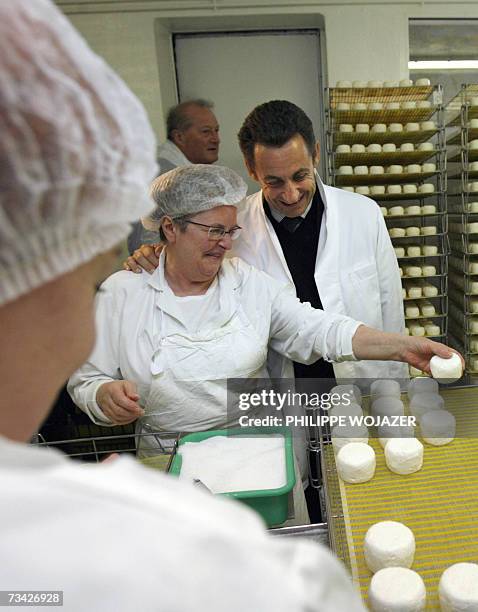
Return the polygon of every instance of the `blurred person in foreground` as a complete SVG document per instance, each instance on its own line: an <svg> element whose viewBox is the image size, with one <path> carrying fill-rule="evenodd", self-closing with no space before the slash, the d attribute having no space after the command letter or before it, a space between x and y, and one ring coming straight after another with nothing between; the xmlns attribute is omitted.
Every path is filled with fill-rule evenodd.
<svg viewBox="0 0 478 612"><path fill-rule="evenodd" d="M145 188L156 172L153 135L142 107L118 77L94 54L50 0L17 0L0 4L0 326L2 333L0 364L3 378L0 413L0 555L3 560L0 590L63 590L65 611L123 612L164 610L233 611L358 611L364 609L344 570L327 550L308 542L286 542L270 539L256 514L231 501L216 498L176 480L139 466L128 457L101 465L78 465L56 451L33 448L27 444L48 413L49 407L63 381L86 360L94 344L93 305L96 287L108 274L116 245L125 238L133 221L153 208Z"/></svg>

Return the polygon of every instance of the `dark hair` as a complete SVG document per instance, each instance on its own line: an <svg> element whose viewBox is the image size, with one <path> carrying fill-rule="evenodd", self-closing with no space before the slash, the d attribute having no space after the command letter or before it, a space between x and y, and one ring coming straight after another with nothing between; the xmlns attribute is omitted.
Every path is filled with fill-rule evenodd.
<svg viewBox="0 0 478 612"><path fill-rule="evenodd" d="M281 100L273 100L257 106L246 118L238 134L240 148L249 166L254 168L254 151L255 143L270 147L281 147L297 134L301 135L312 158L315 158L315 148L316 142L312 122L302 109L289 101Z"/></svg>
<svg viewBox="0 0 478 612"><path fill-rule="evenodd" d="M166 123L167 131L167 138L171 140L173 131L176 130L183 131L191 127L192 121L187 111L192 106L197 106L202 108L211 109L215 106L213 103L207 100L201 99L193 99L181 103L171 108L168 112Z"/></svg>

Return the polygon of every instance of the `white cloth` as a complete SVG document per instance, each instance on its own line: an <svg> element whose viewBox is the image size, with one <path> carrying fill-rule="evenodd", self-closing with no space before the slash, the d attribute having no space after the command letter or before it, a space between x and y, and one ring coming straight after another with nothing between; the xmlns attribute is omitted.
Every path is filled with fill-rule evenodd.
<svg viewBox="0 0 478 612"><path fill-rule="evenodd" d="M341 610L364 612L363 607L344 570L328 550L305 541L278 540L267 535L257 515L238 503L212 496L178 480L138 465L128 457L103 465L76 465L57 452L29 447L0 438L0 557L9 561L2 564L0 590L64 590L64 609L70 612L100 611L105 612L157 611L238 612L256 610L275 612L334 612Z"/></svg>
<svg viewBox="0 0 478 612"><path fill-rule="evenodd" d="M175 296L169 286L164 287L169 294L168 298L172 302L174 309L178 314L178 319L189 333L197 334L206 329L210 329L220 315L220 306L218 282L216 277L206 293L202 295L182 296Z"/></svg>
<svg viewBox="0 0 478 612"><path fill-rule="evenodd" d="M157 147L157 162L159 166L157 176L161 175L179 166L188 166L192 164L177 146L171 140L167 140ZM159 242L159 236L158 232L145 229L140 221L136 221L133 225L133 229L128 237L127 244L129 253L132 253L144 244L154 244Z"/></svg>
<svg viewBox="0 0 478 612"><path fill-rule="evenodd" d="M159 171L158 176L176 167L183 166L188 166L192 164L179 148L170 140L166 140L165 142L158 146L157 155L157 159L159 167Z"/></svg>
<svg viewBox="0 0 478 612"><path fill-rule="evenodd" d="M372 327L390 332L404 332L402 291L398 265L383 217L377 204L369 198L324 185L317 174L317 184L324 206L315 270L315 280L325 312L347 315ZM261 191L248 197L243 207L239 210L238 223L244 230L233 244L232 256L237 256L282 282L293 282L280 244L272 225L264 213ZM409 377L406 364L395 362L357 361L334 364L334 370L337 378L347 379ZM269 355L269 369L271 376L293 378L292 363L270 350Z"/></svg>
<svg viewBox="0 0 478 612"><path fill-rule="evenodd" d="M157 415L155 419L162 428L170 428L174 431L196 431L225 425L227 420L224 379L234 376L268 378L266 363L267 345L290 359L311 363L320 357L336 361L353 359L352 338L359 323L341 315L324 313L298 301L289 283L281 283L238 259L224 260L218 276L220 311L215 325L203 330L204 337L191 336L166 288L167 284L164 273L165 249L160 257L160 264L153 275L135 275L122 271L111 276L103 285L97 301L96 322L99 331L95 348L89 359L70 379L68 389L75 403L100 425L109 423L96 402L96 392L103 383L119 379L131 380L138 384L138 391L144 404L150 394L153 377L158 393L158 400L169 412ZM208 342L215 342L214 350L209 352ZM167 349L161 350L162 341Z"/></svg>

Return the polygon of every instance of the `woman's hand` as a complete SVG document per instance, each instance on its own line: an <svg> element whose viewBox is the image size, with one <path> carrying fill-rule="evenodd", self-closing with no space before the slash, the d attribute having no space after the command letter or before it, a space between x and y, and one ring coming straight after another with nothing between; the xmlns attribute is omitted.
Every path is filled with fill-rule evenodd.
<svg viewBox="0 0 478 612"><path fill-rule="evenodd" d="M353 351L356 358L366 360L389 360L405 362L422 371L430 373L430 359L435 355L445 358L451 357L453 353L459 354L464 368L464 358L456 351L442 344L423 337L406 336L402 334L384 332L362 325L356 329L352 342Z"/></svg>
<svg viewBox="0 0 478 612"><path fill-rule="evenodd" d="M138 404L139 397L135 383L127 380L121 380L105 383L98 388L96 395L96 401L103 412L115 425L125 425L133 422L139 417L144 415L144 411Z"/></svg>
<svg viewBox="0 0 478 612"><path fill-rule="evenodd" d="M160 254L165 245L158 243L157 244L143 245L123 262L123 269L137 273L141 273L143 269L151 274L158 267Z"/></svg>

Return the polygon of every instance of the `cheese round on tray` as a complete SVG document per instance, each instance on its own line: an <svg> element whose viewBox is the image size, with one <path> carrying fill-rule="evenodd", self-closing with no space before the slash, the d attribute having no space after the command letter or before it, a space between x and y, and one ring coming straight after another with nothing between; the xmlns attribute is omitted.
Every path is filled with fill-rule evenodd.
<svg viewBox="0 0 478 612"><path fill-rule="evenodd" d="M363 195L368 195L370 194L370 190L369 186L359 186L355 188L355 193L357 193Z"/></svg>
<svg viewBox="0 0 478 612"><path fill-rule="evenodd" d="M429 392L417 392L411 398L409 406L411 414L419 419L427 412L434 410L443 410L445 406L444 398L437 393Z"/></svg>
<svg viewBox="0 0 478 612"><path fill-rule="evenodd" d="M346 446L352 443L360 443L368 446L368 439L369 433L367 427L364 425L355 425L348 424L344 425L337 425L332 428L331 435L332 444L335 452L338 453Z"/></svg>
<svg viewBox="0 0 478 612"><path fill-rule="evenodd" d="M384 448L391 438L411 438L415 436L414 426L408 425L396 425L388 424L386 425L379 425L377 428L377 434L380 445Z"/></svg>
<svg viewBox="0 0 478 612"><path fill-rule="evenodd" d="M455 418L450 412L443 410L433 410L424 414L420 420L420 429L423 440L428 443L435 446L441 446L449 443L455 438L456 426L456 422Z"/></svg>
<svg viewBox="0 0 478 612"><path fill-rule="evenodd" d="M438 589L440 604L442 612L452 612L467 611L472 612L478 610L478 565L474 563L457 563L447 568L441 576Z"/></svg>
<svg viewBox="0 0 478 612"><path fill-rule="evenodd" d="M423 291L422 292L422 287L418 286L408 286L407 291L407 296L414 299L422 297Z"/></svg>
<svg viewBox="0 0 478 612"><path fill-rule="evenodd" d="M420 316L420 312L419 308L414 302L405 305L405 316L408 318L415 318L419 316Z"/></svg>
<svg viewBox="0 0 478 612"><path fill-rule="evenodd" d="M351 484L357 484L366 482L372 478L375 472L376 462L375 453L372 447L364 443L352 442L342 447L336 457L336 464L339 477L344 481Z"/></svg>
<svg viewBox="0 0 478 612"><path fill-rule="evenodd" d="M426 589L423 581L419 574L408 568L396 567L389 567L381 570L372 577L368 593L369 597L369 604L372 612L420 612L425 609L426 601Z"/></svg>
<svg viewBox="0 0 478 612"><path fill-rule="evenodd" d="M370 386L370 391L373 400L374 399L384 396L389 396L393 397L400 398L401 391L399 382L392 379L379 379L372 382Z"/></svg>
<svg viewBox="0 0 478 612"><path fill-rule="evenodd" d="M374 573L386 567L401 567L410 568L413 563L415 551L415 539L413 533L407 526L402 523L394 521L381 521L371 526L366 533L364 541L364 552L365 562L370 571Z"/></svg>
<svg viewBox="0 0 478 612"><path fill-rule="evenodd" d="M406 235L406 231L405 228L390 228L389 230L389 234L392 238L403 237Z"/></svg>
<svg viewBox="0 0 478 612"><path fill-rule="evenodd" d="M414 397L413 396L419 393L428 393L439 394L439 386L437 381L432 378L428 377L417 377L409 382L408 389L408 396L410 400Z"/></svg>
<svg viewBox="0 0 478 612"><path fill-rule="evenodd" d="M463 373L463 365L460 356L455 353L451 357L447 359L434 355L430 361L430 368L433 377L440 380L441 382L450 383L454 382L460 379Z"/></svg>
<svg viewBox="0 0 478 612"><path fill-rule="evenodd" d="M350 399L352 403L354 400L360 407L362 403L362 394L360 389L357 385L351 384L341 384L333 387L330 392L330 395L335 394L339 394L342 399ZM347 396L344 398L343 396Z"/></svg>
<svg viewBox="0 0 478 612"><path fill-rule="evenodd" d="M427 284L422 287L423 295L426 297L434 297L438 295L438 288L433 285L429 284Z"/></svg>
<svg viewBox="0 0 478 612"><path fill-rule="evenodd" d="M372 402L371 412L373 416L378 417L404 416L404 406L402 401L394 397L379 397Z"/></svg>
<svg viewBox="0 0 478 612"><path fill-rule="evenodd" d="M387 467L394 473L402 475L408 475L416 472L421 469L423 462L423 446L420 441L415 438L392 438L387 443L384 450Z"/></svg>
<svg viewBox="0 0 478 612"><path fill-rule="evenodd" d="M341 417L345 417L346 419L350 417L363 417L363 410L357 403L352 403L347 405L343 404L339 404L332 407L328 412L329 417L335 417L333 418ZM368 437L368 431L367 434Z"/></svg>

